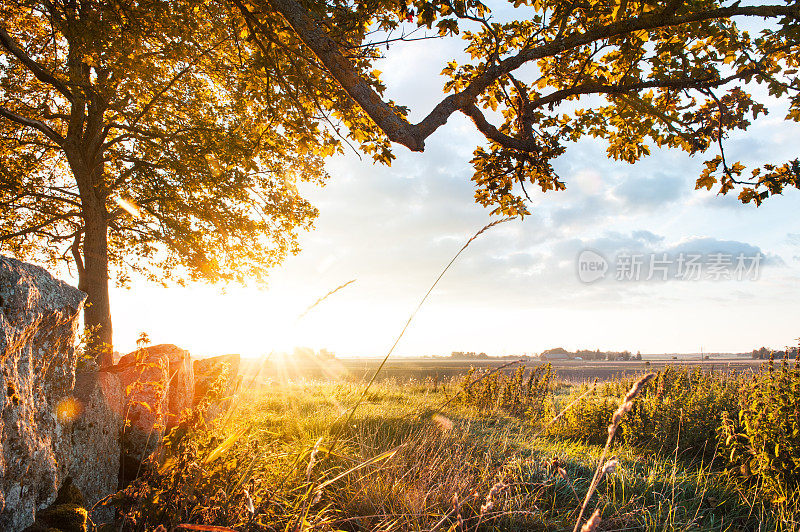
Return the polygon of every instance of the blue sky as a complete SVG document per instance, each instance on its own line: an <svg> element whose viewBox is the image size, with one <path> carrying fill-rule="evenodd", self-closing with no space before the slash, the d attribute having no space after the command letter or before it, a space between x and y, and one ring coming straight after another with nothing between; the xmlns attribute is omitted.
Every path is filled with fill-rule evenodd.
<svg viewBox="0 0 800 532"><path fill-rule="evenodd" d="M797 304L800 275L800 193L795 190L769 200L759 209L693 187L704 160L676 151L658 151L634 166L607 160L603 144L590 139L571 145L555 166L568 185L565 192L532 195L531 216L496 227L485 234L466 251L438 287L398 347L398 355L446 354L454 350L484 351L494 355L540 351L549 347L623 349L648 353L749 350L762 345L784 346L800 336ZM490 221L489 212L474 203L469 158L481 138L467 118L456 115L427 141L425 154L414 154L397 145L392 167L376 166L351 154L328 161L331 179L325 187L301 189L321 211L315 230L302 236L303 251L274 272L268 288L199 285L167 289L138 282L133 290L113 290L112 301L117 347L124 351L132 348L139 331L147 331L153 341L176 343L199 355L238 352L249 356L297 345L326 348L345 356L378 356L385 353L414 307L443 267L471 234ZM635 282L616 281L612 269L605 279L591 284L581 283L576 273L576 258L583 249L594 249L611 261L620 253L688 253L763 254L758 280ZM442 96L439 72L447 59L459 55L459 40L391 46L391 56L379 65L391 97L412 109L411 120L419 120ZM771 114L728 142L727 157L752 164L796 158L800 127L782 122L784 102L772 101ZM353 278L355 282L297 321L302 310L329 290Z"/></svg>

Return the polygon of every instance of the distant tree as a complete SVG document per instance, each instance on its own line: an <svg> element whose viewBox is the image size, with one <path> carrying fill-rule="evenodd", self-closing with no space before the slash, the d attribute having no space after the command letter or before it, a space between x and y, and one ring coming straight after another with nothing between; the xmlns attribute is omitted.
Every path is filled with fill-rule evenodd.
<svg viewBox="0 0 800 532"><path fill-rule="evenodd" d="M337 149L331 132L320 127L315 91L325 91L328 98L347 98L341 90L282 46L262 50L249 36L249 26L236 9L217 2L157 0L111 2L23 0L0 3L0 251L53 264L66 260L78 275L80 289L88 294L84 320L101 344L112 344L112 325L108 289L109 277L125 284L133 271L156 281L263 279L268 269L298 249L297 230L310 227L317 211L297 193L297 181L321 182L325 175L320 159ZM350 104L345 103L340 114L348 117Z"/></svg>
<svg viewBox="0 0 800 532"><path fill-rule="evenodd" d="M753 350L751 357L754 359L767 359L772 351L772 350L762 346L761 348Z"/></svg>
<svg viewBox="0 0 800 532"><path fill-rule="evenodd" d="M724 150L724 141L734 130L746 130L754 119L766 112L766 96L788 97L787 120L800 121L800 83L797 72L800 49L800 4L794 2L748 5L724 1L510 0L497 17L479 0L376 0L368 4L293 0L231 0L251 23L258 38L275 47L293 48L310 68L324 67L385 135L384 150L392 140L414 151L424 151L425 141L455 113L467 115L489 144L475 149L472 160L477 202L503 214L526 214L527 184L545 191L565 189L565 184L551 163L566 151L567 144L586 136L605 139L609 157L632 163L650 154L653 147L679 148L691 155L710 153L695 186L727 192L739 187L739 200L757 204L787 187L800 187L800 160L766 162L745 178L745 167ZM442 36L462 33L468 60L443 62L446 96L416 125L408 121L408 109L384 99L377 72L365 73L354 51L368 49L376 56L388 53L392 39L371 34L372 41L355 41L342 28L357 27L391 31L406 23L410 10L416 11L416 25L434 29ZM762 84L758 99L747 90ZM349 132L357 140L361 132ZM316 57L309 60L308 48Z"/></svg>
<svg viewBox="0 0 800 532"><path fill-rule="evenodd" d="M543 354L548 354L546 355L555 354L564 355L571 354L569 351L562 347L556 347L558 348L553 348L543 351Z"/></svg>
<svg viewBox="0 0 800 532"><path fill-rule="evenodd" d="M642 356L640 351L637 351L636 358L637 361L641 361L642 360Z"/></svg>

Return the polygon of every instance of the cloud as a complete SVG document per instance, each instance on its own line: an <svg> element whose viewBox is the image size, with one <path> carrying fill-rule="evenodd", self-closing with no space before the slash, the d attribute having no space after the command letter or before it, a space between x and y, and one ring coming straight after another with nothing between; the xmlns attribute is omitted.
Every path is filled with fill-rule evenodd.
<svg viewBox="0 0 800 532"><path fill-rule="evenodd" d="M621 208L627 212L658 208L677 201L688 193L685 179L677 175L669 175L660 173L653 176L639 176L626 178L612 190L612 194L622 202Z"/></svg>

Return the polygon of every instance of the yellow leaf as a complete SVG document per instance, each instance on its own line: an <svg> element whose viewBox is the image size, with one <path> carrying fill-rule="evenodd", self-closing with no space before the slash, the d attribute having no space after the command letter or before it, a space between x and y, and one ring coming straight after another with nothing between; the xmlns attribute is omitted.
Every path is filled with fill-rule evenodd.
<svg viewBox="0 0 800 532"><path fill-rule="evenodd" d="M219 458L236 443L237 440L246 432L247 428L241 428L236 431L225 440L216 448L214 449L204 461L204 463L209 463Z"/></svg>
<svg viewBox="0 0 800 532"><path fill-rule="evenodd" d="M351 473L378 462L393 457L402 445L369 459L368 460L357 465L335 477L321 484L317 489L320 490L329 485L343 478Z"/></svg>

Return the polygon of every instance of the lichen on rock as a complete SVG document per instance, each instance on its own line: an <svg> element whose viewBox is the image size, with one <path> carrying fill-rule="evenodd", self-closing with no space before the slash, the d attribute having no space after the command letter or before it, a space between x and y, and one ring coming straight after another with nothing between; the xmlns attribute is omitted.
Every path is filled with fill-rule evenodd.
<svg viewBox="0 0 800 532"><path fill-rule="evenodd" d="M76 355L74 346L78 320L86 295L72 286L56 279L42 268L0 255L0 391L0 435L2 443L0 450L0 530L20 530L34 521L36 510L50 505L66 475L68 463L69 432L56 417L59 401L71 395L75 377Z"/></svg>

